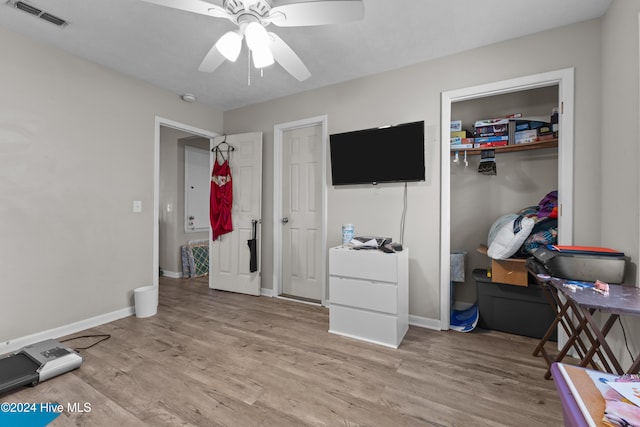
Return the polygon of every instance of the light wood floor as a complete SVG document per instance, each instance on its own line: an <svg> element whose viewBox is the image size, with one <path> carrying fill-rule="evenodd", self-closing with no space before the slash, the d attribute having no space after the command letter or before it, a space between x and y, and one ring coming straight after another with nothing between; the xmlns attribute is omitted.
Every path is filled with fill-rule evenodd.
<svg viewBox="0 0 640 427"><path fill-rule="evenodd" d="M340 426L561 426L563 417L553 381L543 379L544 361L531 355L537 340L497 332L475 331L471 333L443 332L411 327L400 348L395 350L328 333L328 309L266 297L255 297L210 290L203 279L184 280L161 278L159 314L146 319L126 318L78 334L110 333L112 338L82 352L84 362L80 369L1 397L1 401L28 402L91 403L91 413L64 413L53 422L53 426L79 425L84 426L292 426L315 425ZM86 339L68 343L75 347L87 346L91 340Z"/></svg>

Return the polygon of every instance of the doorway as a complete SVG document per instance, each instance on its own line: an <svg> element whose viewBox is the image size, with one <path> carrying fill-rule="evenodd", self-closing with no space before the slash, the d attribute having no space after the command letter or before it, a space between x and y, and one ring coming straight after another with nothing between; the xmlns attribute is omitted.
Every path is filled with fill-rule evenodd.
<svg viewBox="0 0 640 427"><path fill-rule="evenodd" d="M326 214L327 116L321 116L297 121L274 125L274 294L279 297L293 298L299 301L326 304L327 298L326 279Z"/></svg>
<svg viewBox="0 0 640 427"><path fill-rule="evenodd" d="M162 167L160 153L161 141L163 129L167 129L179 131L182 136L194 136L209 139L209 147L216 134L211 132L159 117L155 117L155 124L154 151L154 173L153 222L154 226L153 235L153 282L154 286L158 286L160 273L160 245L161 207L164 215L174 213L178 207L173 203L166 203L161 206L160 184ZM179 221L174 226L184 229L183 221ZM176 150L178 149L176 141Z"/></svg>
<svg viewBox="0 0 640 427"><path fill-rule="evenodd" d="M564 245L572 245L573 237L573 157L574 89L574 68L565 69L450 91L441 93L441 151L440 250L440 327L443 331L450 328L450 293L451 213L450 140L451 104L455 102L550 86L558 86L558 104L561 108L559 120L558 163L558 187L560 214L558 220L558 243Z"/></svg>

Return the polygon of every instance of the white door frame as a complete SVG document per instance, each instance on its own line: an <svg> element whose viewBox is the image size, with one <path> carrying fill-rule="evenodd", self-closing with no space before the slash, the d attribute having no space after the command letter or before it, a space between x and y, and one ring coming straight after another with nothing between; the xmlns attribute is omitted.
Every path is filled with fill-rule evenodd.
<svg viewBox="0 0 640 427"><path fill-rule="evenodd" d="M167 127L188 132L192 134L210 139L210 150L212 145L214 137L219 136L216 133L201 129L171 120L156 116L155 121L154 148L154 175L153 218L153 286L159 286L159 201L160 196L159 192L160 172L160 141L161 127ZM211 229L209 226L209 240L211 240Z"/></svg>
<svg viewBox="0 0 640 427"><path fill-rule="evenodd" d="M282 292L282 235L281 231L282 205L282 172L283 140L285 131L312 126L321 125L322 132L321 178L322 185L321 204L319 211L321 215L321 244L322 248L321 259L322 268L319 273L319 279L322 284L322 305L327 305L326 270L327 220L327 175L326 171L327 157L328 120L326 115L291 122L274 125L274 188L273 249L273 276L274 296L278 297Z"/></svg>
<svg viewBox="0 0 640 427"><path fill-rule="evenodd" d="M445 330L449 329L450 315L450 204L451 195L450 162L450 138L451 104L455 102L530 89L558 85L558 95L561 111L559 116L558 167L558 186L560 214L558 221L558 244L571 245L573 241L573 176L574 160L573 156L574 138L574 68L563 69L466 88L443 92L441 96L441 140L440 144L441 160L440 241L440 329Z"/></svg>

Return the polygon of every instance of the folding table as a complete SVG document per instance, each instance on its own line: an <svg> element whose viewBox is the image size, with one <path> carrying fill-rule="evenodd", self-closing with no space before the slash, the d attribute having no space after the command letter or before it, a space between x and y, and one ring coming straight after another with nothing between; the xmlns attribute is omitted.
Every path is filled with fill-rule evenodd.
<svg viewBox="0 0 640 427"><path fill-rule="evenodd" d="M542 347L548 338L543 338L534 351L534 355L542 353L550 368L552 362L560 362L571 348L575 348L580 360L580 367L591 366L598 370L621 375L624 371L606 340L607 335L620 315L627 315L640 316L640 288L618 285L610 285L608 295L603 295L588 288L572 291L564 286L565 280L552 278L545 280L550 295L557 309L556 319L551 327L562 324L568 335L568 340L554 360L549 357ZM627 373L637 373L640 367L640 355L637 355ZM606 316L604 324L600 327L592 316L598 310ZM588 340L589 348L582 339L583 334ZM602 367L593 359L596 354ZM549 379L550 373L549 369L544 377ZM560 295L564 296L566 302L562 302ZM575 315L575 320L570 317Z"/></svg>
<svg viewBox="0 0 640 427"><path fill-rule="evenodd" d="M543 294L556 314L556 317L536 347L533 353L534 357L540 355L545 359L548 367L545 375L545 379L550 379L551 375L551 366L553 362L562 360L566 354L570 350L570 346L565 353L554 358L545 350L545 345L556 330L558 325L561 325L568 337L576 336L572 346L580 358L582 359L587 352L586 346L582 340L572 317L570 309L571 304L561 297L560 291L549 283L550 279L542 279L532 272L538 283L543 290ZM592 361L592 367L597 368Z"/></svg>

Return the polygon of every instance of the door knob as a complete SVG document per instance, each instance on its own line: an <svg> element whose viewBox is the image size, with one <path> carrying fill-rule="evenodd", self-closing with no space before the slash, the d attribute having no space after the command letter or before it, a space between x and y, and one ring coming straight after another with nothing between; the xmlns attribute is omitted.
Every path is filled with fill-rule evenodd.
<svg viewBox="0 0 640 427"><path fill-rule="evenodd" d="M289 221L290 220L286 217L283 217L281 221L283 224L287 224Z"/></svg>
<svg viewBox="0 0 640 427"><path fill-rule="evenodd" d="M196 218L193 216L189 216L188 218L189 220L193 220Z"/></svg>

